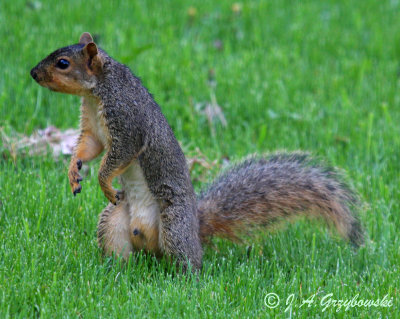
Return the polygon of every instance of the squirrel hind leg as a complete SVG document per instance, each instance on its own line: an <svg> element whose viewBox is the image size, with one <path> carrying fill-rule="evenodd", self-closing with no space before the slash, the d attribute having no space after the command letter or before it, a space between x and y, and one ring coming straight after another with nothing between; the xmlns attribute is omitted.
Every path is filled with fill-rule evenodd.
<svg viewBox="0 0 400 319"><path fill-rule="evenodd" d="M199 236L198 221L197 216L194 212L190 213L190 207L186 205L177 205L172 204L161 211L160 238L160 247L164 254L174 257L182 268L183 271L186 272L190 263L192 271L196 271L201 269L203 252Z"/></svg>
<svg viewBox="0 0 400 319"><path fill-rule="evenodd" d="M100 213L99 217L97 234L99 247L100 247L105 255L110 255L115 254L116 256L120 256L127 260L133 251L133 247L131 241L128 210L125 203L121 203L116 206L111 203Z"/></svg>

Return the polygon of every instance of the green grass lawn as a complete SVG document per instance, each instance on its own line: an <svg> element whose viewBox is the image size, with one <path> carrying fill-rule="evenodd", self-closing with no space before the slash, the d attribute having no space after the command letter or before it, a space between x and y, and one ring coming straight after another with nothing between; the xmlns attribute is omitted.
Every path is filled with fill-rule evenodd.
<svg viewBox="0 0 400 319"><path fill-rule="evenodd" d="M205 251L203 269L198 278L176 274L170 263L138 253L126 265L117 260L102 258L96 242L97 216L107 203L97 183L98 161L91 164L80 195L75 198L71 195L67 179L68 158L34 157L19 155L15 158L0 144L0 318L38 317L49 318L133 318L137 317L276 318L399 318L400 206L400 82L399 77L400 45L400 1L367 0L359 1L243 1L236 12L229 1L102 1L40 1L2 0L0 4L0 128L9 136L18 133L28 134L52 124L63 129L79 126L79 98L50 92L36 84L29 76L30 68L56 48L77 42L82 31L89 31L110 55L129 66L156 98L187 155L199 148L210 161L218 160L213 170L197 167L192 176L197 191L223 167L224 159L237 160L250 153L264 153L280 149L309 151L344 169L366 204L359 214L367 234L366 245L355 253L350 246L317 222L300 221L283 228L280 232L266 233L242 246L218 239ZM332 306L325 308L321 304L330 293L334 299L378 300L386 295L394 300L391 307L355 307L347 310ZM213 93L225 116L227 127L217 121L210 126L200 107L212 100ZM280 303L274 310L265 306L263 297L272 292L280 296ZM300 306L303 301L314 297L314 304ZM285 313L287 301L294 301ZM210 73L215 77L210 86Z"/></svg>

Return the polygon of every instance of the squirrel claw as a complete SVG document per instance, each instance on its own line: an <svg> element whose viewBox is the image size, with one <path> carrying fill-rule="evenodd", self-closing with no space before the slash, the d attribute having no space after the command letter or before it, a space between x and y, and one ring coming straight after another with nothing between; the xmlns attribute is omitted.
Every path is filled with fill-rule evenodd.
<svg viewBox="0 0 400 319"><path fill-rule="evenodd" d="M83 179L79 173L77 172L79 171L74 171L70 170L68 174L71 188L73 195L76 196L76 194L81 192L82 187L80 184L80 183Z"/></svg>
<svg viewBox="0 0 400 319"><path fill-rule="evenodd" d="M82 166L82 160L78 159L76 163L77 165L78 170L81 170Z"/></svg>
<svg viewBox="0 0 400 319"><path fill-rule="evenodd" d="M124 192L122 191L117 191L116 195L115 196L116 199L118 200L122 200L124 196Z"/></svg>
<svg viewBox="0 0 400 319"><path fill-rule="evenodd" d="M82 187L79 183L78 185L73 191L73 195L76 196L76 194L81 192Z"/></svg>
<svg viewBox="0 0 400 319"><path fill-rule="evenodd" d="M123 191L116 191L115 198L115 200L114 201L110 201L115 205L116 205L121 201L124 199L125 192Z"/></svg>

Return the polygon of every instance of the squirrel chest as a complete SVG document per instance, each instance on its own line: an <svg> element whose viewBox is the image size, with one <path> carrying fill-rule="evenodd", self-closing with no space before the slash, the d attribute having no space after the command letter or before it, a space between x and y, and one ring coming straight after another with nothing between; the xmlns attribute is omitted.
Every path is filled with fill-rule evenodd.
<svg viewBox="0 0 400 319"><path fill-rule="evenodd" d="M135 250L145 250L157 254L160 252L159 242L160 212L160 207L159 203L149 189L142 170L137 160L134 160L119 177L119 181L126 197L118 204L124 207L124 212L127 216L130 222L129 226L131 243ZM111 142L102 112L103 110L102 105L97 99L90 97L84 97L82 103L82 121L87 121L89 122L93 132L106 150L109 146Z"/></svg>

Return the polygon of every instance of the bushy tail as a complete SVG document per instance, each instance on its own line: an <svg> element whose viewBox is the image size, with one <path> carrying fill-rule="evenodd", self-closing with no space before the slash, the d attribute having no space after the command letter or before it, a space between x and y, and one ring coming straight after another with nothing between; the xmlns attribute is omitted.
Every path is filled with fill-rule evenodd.
<svg viewBox="0 0 400 319"><path fill-rule="evenodd" d="M200 236L203 242L207 242L212 236L224 237L237 241L239 234L248 233L252 228L267 226L280 220L300 215L311 215L324 218L329 224L334 224L341 235L350 240L353 245L358 246L363 243L363 233L357 217L353 212L359 204L357 197L343 181L337 170L322 165L305 153L297 152L293 153L279 153L263 158L250 158L224 173L213 182L208 189L199 196L198 205L200 224Z"/></svg>

